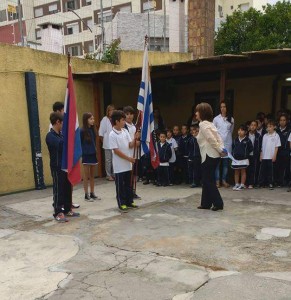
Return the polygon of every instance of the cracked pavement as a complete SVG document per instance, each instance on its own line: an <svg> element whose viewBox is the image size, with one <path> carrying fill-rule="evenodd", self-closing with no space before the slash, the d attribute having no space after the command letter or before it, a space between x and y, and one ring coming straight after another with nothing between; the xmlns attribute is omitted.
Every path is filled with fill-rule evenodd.
<svg viewBox="0 0 291 300"><path fill-rule="evenodd" d="M116 208L114 184L98 178L95 191L103 200L90 203L84 201L82 187L78 186L74 191L74 202L81 203L81 217L72 219L67 224L58 224L52 219L51 198L51 189L40 191L33 191L0 197L0 268L0 291L1 299L84 299L193 300L211 299L222 300L234 299L261 300L291 300L291 194L282 189L270 190L248 190L234 193L231 189L221 189L225 204L225 210L221 212L203 211L195 209L199 203L201 190L183 186L165 187L144 186L138 182L138 192L142 199L136 201L141 207L136 210L132 210L127 214L120 214Z"/></svg>

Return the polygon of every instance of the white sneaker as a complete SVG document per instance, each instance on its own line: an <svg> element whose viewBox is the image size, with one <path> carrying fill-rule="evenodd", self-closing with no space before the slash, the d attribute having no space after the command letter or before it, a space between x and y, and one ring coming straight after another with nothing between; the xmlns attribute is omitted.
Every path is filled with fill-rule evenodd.
<svg viewBox="0 0 291 300"><path fill-rule="evenodd" d="M241 186L239 184L235 184L235 186L233 188L234 191L239 190L237 189Z"/></svg>
<svg viewBox="0 0 291 300"><path fill-rule="evenodd" d="M245 185L241 184L237 189L238 190L242 190L246 189Z"/></svg>

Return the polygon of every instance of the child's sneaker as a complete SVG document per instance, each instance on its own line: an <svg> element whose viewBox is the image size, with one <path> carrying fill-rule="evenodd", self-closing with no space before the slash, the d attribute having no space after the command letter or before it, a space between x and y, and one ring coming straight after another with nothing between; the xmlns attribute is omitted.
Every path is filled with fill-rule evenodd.
<svg viewBox="0 0 291 300"><path fill-rule="evenodd" d="M246 189L245 185L243 184L241 184L237 189L237 191Z"/></svg>
<svg viewBox="0 0 291 300"><path fill-rule="evenodd" d="M128 211L128 207L125 205L121 205L119 208L120 211L124 213L127 213Z"/></svg>
<svg viewBox="0 0 291 300"><path fill-rule="evenodd" d="M239 184L235 184L235 186L233 188L234 191L239 190L237 189L241 186Z"/></svg>
<svg viewBox="0 0 291 300"><path fill-rule="evenodd" d="M85 201L90 202L94 202L94 200L90 198L90 195L89 194L85 194L85 198L84 196Z"/></svg>
<svg viewBox="0 0 291 300"><path fill-rule="evenodd" d="M135 209L139 207L140 206L136 205L133 201L131 204L127 205L127 208L130 209Z"/></svg>
<svg viewBox="0 0 291 300"><path fill-rule="evenodd" d="M273 190L274 188L274 187L271 183L269 186L269 190Z"/></svg>
<svg viewBox="0 0 291 300"><path fill-rule="evenodd" d="M190 188L196 188L197 186L197 185L193 183L194 184L190 185Z"/></svg>
<svg viewBox="0 0 291 300"><path fill-rule="evenodd" d="M94 200L101 200L101 198L95 195L96 194L91 192L90 194L90 198Z"/></svg>
<svg viewBox="0 0 291 300"><path fill-rule="evenodd" d="M69 221L65 216L63 213L59 213L55 218L56 221L60 223L64 223Z"/></svg>
<svg viewBox="0 0 291 300"><path fill-rule="evenodd" d="M133 199L141 199L141 197L139 196L135 193L134 192Z"/></svg>
<svg viewBox="0 0 291 300"><path fill-rule="evenodd" d="M248 188L249 189L253 189L254 188L253 185L249 185Z"/></svg>
<svg viewBox="0 0 291 300"><path fill-rule="evenodd" d="M73 212L72 210L70 211L65 215L68 217L80 217L80 213Z"/></svg>

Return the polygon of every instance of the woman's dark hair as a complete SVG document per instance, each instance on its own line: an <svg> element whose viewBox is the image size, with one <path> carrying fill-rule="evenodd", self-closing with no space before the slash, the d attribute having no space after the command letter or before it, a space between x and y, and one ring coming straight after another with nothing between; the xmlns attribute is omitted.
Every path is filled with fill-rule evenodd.
<svg viewBox="0 0 291 300"><path fill-rule="evenodd" d="M211 122L213 121L213 112L212 108L208 103L202 102L196 106L196 111L199 112L200 118L203 122L205 120Z"/></svg>
<svg viewBox="0 0 291 300"><path fill-rule="evenodd" d="M90 142L91 140L91 136L89 130L90 127L88 125L88 119L90 119L93 115L92 113L88 112L87 112L83 114L83 120L82 118L83 124L83 128L84 140ZM93 128L95 136L97 135L95 126L93 126Z"/></svg>
<svg viewBox="0 0 291 300"><path fill-rule="evenodd" d="M225 101L221 101L220 103L220 107L221 109L221 104L224 104L226 108L226 120L230 123L232 124L232 117L233 116L229 115L226 102Z"/></svg>
<svg viewBox="0 0 291 300"><path fill-rule="evenodd" d="M113 112L111 117L113 126L116 125L116 121L120 121L123 117L124 120L126 117L125 113L121 110L117 110L113 111Z"/></svg>

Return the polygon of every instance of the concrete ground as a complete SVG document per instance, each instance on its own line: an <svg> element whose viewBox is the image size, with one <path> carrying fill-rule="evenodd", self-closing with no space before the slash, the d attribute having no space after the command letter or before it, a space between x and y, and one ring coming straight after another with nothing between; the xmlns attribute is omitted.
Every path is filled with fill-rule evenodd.
<svg viewBox="0 0 291 300"><path fill-rule="evenodd" d="M141 206L136 210L132 210L127 214L121 214L116 208L114 183L99 179L96 184L96 192L103 200L92 203L84 202L82 186L77 186L74 191L74 201L82 204L79 210L81 217L72 219L67 224L57 224L52 217L52 190L34 191L0 197L0 300L13 299L87 299L182 300L230 300L291 300L291 193L287 193L285 189L265 190L248 190L235 192L230 189L221 189L225 205L225 211L217 212L196 209L200 202L201 189L192 189L186 186L161 187L147 186L138 183L138 193L143 199L135 201Z"/></svg>

